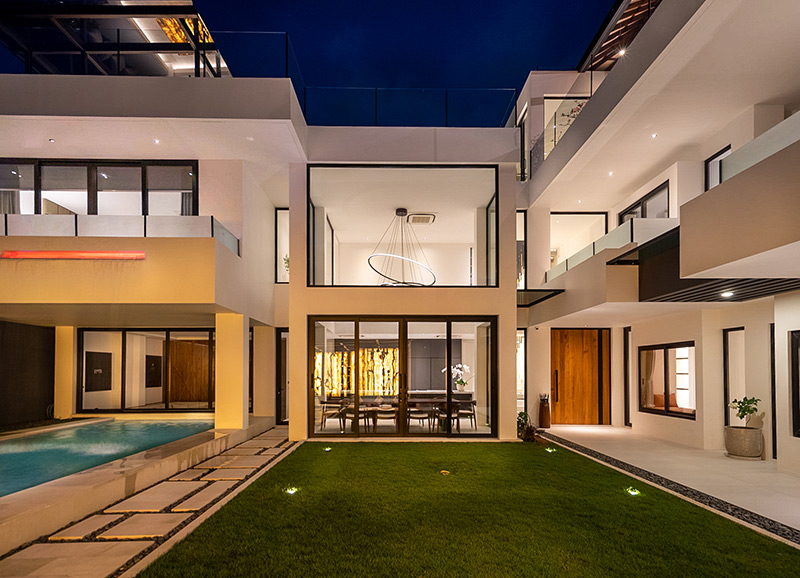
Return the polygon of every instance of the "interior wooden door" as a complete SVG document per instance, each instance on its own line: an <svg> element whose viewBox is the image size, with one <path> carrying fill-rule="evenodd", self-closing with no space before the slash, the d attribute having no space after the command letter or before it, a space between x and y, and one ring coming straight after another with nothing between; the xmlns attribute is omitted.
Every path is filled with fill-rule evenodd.
<svg viewBox="0 0 800 578"><path fill-rule="evenodd" d="M610 423L610 389L607 385L609 380L609 329L551 329L551 394L550 401L553 424L593 424Z"/></svg>
<svg viewBox="0 0 800 578"><path fill-rule="evenodd" d="M208 387L208 341L180 340L171 340L169 354L170 362L170 402L207 402L209 394Z"/></svg>

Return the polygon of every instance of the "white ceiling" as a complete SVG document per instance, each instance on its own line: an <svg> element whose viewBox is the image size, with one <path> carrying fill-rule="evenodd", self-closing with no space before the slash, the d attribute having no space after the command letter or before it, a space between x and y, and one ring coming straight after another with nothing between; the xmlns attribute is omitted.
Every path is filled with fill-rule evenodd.
<svg viewBox="0 0 800 578"><path fill-rule="evenodd" d="M800 72L796 58L800 51L800 3L796 0L708 0L619 103L544 191L541 200L553 210L605 210L618 204L677 160L703 160L708 155L697 147L755 104L783 104L790 113L800 108ZM624 73L624 66L613 69L598 93L613 84L616 76ZM639 41L656 31L645 27ZM583 113L591 108L591 100Z"/></svg>
<svg viewBox="0 0 800 578"><path fill-rule="evenodd" d="M139 160L150 159L241 159L275 206L288 206L288 163L301 163L306 161L289 121L248 120L97 118L10 116L0 116L0 157Z"/></svg>
<svg viewBox="0 0 800 578"><path fill-rule="evenodd" d="M476 209L486 207L495 191L495 171L487 168L391 167L312 167L310 181L311 198L317 208L324 207L341 243L376 243L394 218L396 208L404 207L410 212L434 213L436 217L434 224L413 226L420 241L424 243L474 243Z"/></svg>

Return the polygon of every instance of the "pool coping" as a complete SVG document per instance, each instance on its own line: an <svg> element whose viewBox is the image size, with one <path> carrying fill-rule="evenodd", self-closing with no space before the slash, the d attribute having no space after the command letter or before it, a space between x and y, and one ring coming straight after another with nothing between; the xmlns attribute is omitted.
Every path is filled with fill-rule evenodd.
<svg viewBox="0 0 800 578"><path fill-rule="evenodd" d="M14 439L48 431L55 431L88 425L101 423L110 421L114 421L114 417L105 417L101 418L83 418L63 424L56 424L34 427L16 431L12 431L0 434L0 442L11 439Z"/></svg>
<svg viewBox="0 0 800 578"><path fill-rule="evenodd" d="M67 525L173 475L221 453L227 449L267 430L274 424L274 418L251 416L249 428L230 430L212 429L122 458L0 498L0 556L20 546Z"/></svg>

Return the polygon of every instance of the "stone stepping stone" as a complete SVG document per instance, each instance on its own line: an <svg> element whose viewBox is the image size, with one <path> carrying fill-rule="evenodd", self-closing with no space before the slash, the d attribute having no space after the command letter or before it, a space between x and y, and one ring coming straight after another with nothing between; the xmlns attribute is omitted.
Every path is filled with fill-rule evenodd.
<svg viewBox="0 0 800 578"><path fill-rule="evenodd" d="M79 540L93 533L111 523L122 518L122 514L113 515L105 514L94 515L55 534L49 537L49 541L60 541Z"/></svg>
<svg viewBox="0 0 800 578"><path fill-rule="evenodd" d="M289 435L285 432L266 432L254 437L254 439L287 439Z"/></svg>
<svg viewBox="0 0 800 578"><path fill-rule="evenodd" d="M284 449L282 448L269 448L271 449L267 449L260 455L265 456L274 456L283 453Z"/></svg>
<svg viewBox="0 0 800 578"><path fill-rule="evenodd" d="M134 515L99 535L98 539L108 540L156 538L164 536L189 518L192 514L176 513L146 513Z"/></svg>
<svg viewBox="0 0 800 578"><path fill-rule="evenodd" d="M105 513L130 512L158 512L204 486L203 481L188 481L175 482L167 481L150 488L106 509Z"/></svg>
<svg viewBox="0 0 800 578"><path fill-rule="evenodd" d="M205 481L228 480L242 480L255 471L255 468L221 468L212 471L201 480Z"/></svg>
<svg viewBox="0 0 800 578"><path fill-rule="evenodd" d="M236 447L222 453L221 455L226 456L250 456L255 455L260 452L262 448L258 447Z"/></svg>
<svg viewBox="0 0 800 578"><path fill-rule="evenodd" d="M216 468L223 467L229 462L231 458L227 456L215 456L195 466L195 468L200 469L212 469Z"/></svg>
<svg viewBox="0 0 800 578"><path fill-rule="evenodd" d="M108 576L154 543L150 541L103 543L94 542L72 543L45 543L35 544L16 553L0 562L0 576L4 576L73 577Z"/></svg>
<svg viewBox="0 0 800 578"><path fill-rule="evenodd" d="M283 441L282 439L253 439L242 443L237 447L252 448L254 447L259 448L268 448L273 447L277 445Z"/></svg>
<svg viewBox="0 0 800 578"><path fill-rule="evenodd" d="M218 481L210 484L205 488L172 509L173 512L191 512L199 510L203 508L221 496L238 483L237 481Z"/></svg>
<svg viewBox="0 0 800 578"><path fill-rule="evenodd" d="M252 440L260 443L264 447L275 447L281 444L285 441L285 438L272 438L270 439L260 439Z"/></svg>
<svg viewBox="0 0 800 578"><path fill-rule="evenodd" d="M226 468L259 468L263 466L271 460L272 456L257 455L259 456L236 456L231 459L231 461L226 464Z"/></svg>
<svg viewBox="0 0 800 578"><path fill-rule="evenodd" d="M191 469L179 473L174 476L170 478L170 481L192 481L207 473L205 470Z"/></svg>

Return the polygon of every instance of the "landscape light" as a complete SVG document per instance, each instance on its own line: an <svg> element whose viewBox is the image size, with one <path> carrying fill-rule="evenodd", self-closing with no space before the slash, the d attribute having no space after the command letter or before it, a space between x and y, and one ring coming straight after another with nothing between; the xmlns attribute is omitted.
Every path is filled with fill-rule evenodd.
<svg viewBox="0 0 800 578"><path fill-rule="evenodd" d="M330 452L332 448L330 447L325 447L324 450L326 452Z"/></svg>
<svg viewBox="0 0 800 578"><path fill-rule="evenodd" d="M556 451L556 449L552 447L545 448L548 453L552 453Z"/></svg>
<svg viewBox="0 0 800 578"><path fill-rule="evenodd" d="M640 495L640 490L636 489L631 486L630 486L624 490L630 495L635 497L636 496Z"/></svg>
<svg viewBox="0 0 800 578"><path fill-rule="evenodd" d="M298 490L298 488L294 487L290 487L285 490L285 492L289 495L294 495Z"/></svg>

